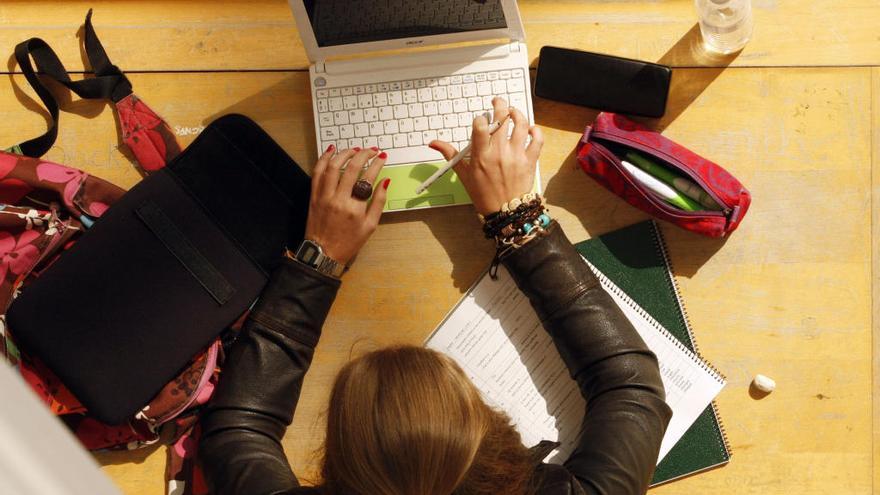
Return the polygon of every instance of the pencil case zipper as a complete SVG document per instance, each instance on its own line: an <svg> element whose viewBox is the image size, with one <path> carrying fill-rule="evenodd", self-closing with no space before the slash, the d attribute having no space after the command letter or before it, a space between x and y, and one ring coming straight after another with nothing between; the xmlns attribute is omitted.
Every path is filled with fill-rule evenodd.
<svg viewBox="0 0 880 495"><path fill-rule="evenodd" d="M620 172L622 176L648 201L669 215L684 218L689 218L711 216L728 217L733 210L731 206L721 198L696 174L674 157L643 145L632 140L602 131L591 130L587 140L592 141L595 150L600 154ZM622 164L622 160L601 142L608 141L643 153L653 158L658 159L675 170L684 174L692 180L723 208L721 211L711 210L686 211L672 206L649 192L642 186Z"/></svg>

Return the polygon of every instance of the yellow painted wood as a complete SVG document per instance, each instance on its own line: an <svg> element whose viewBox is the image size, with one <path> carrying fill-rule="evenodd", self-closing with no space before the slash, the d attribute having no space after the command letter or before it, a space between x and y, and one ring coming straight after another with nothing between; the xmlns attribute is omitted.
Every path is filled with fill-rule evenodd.
<svg viewBox="0 0 880 495"><path fill-rule="evenodd" d="M150 1L84 0L49 1L7 0L0 4L0 53L11 54L15 43L34 36L46 39L72 70L81 66L76 34L89 7L95 8L94 23L114 62L127 71L278 69L306 68L308 64L286 0L154 0ZM658 2L555 0L524 0L520 3L531 57L536 58L541 45L559 45L684 66L727 64L730 60L708 60L693 51L698 37L693 29L697 20L692 0L669 0ZM880 65L880 38L876 29L880 6L875 0L816 0L808 2L793 0L754 0L756 27L754 39L732 64L745 66L838 65Z"/></svg>
<svg viewBox="0 0 880 495"><path fill-rule="evenodd" d="M731 68L675 70L667 115L657 123L667 135L728 168L752 191L754 202L741 227L727 242L705 239L664 224L673 264L702 351L730 380L718 401L734 452L731 465L658 488L651 493L776 494L869 494L880 479L873 466L880 458L880 423L871 420L880 409L880 388L872 378L880 373L880 305L871 303L880 283L877 251L880 246L880 208L874 207L880 175L872 170L880 163L880 68L835 66L851 64L878 65L877 2L806 2L755 0L759 32ZM136 2L69 1L51 3L7 1L0 4L0 49L8 53L19 38L40 34L56 46L70 69L80 63L74 31L89 4L96 8L95 21L113 59L125 69L185 71L130 75L139 94L172 125L185 145L215 116L237 111L255 119L308 171L316 155L306 72L194 73L201 70L305 67L305 61L285 2ZM390 343L420 343L488 263L492 252L468 206L387 215L345 280L306 379L300 406L283 444L294 468L304 480L315 479L326 396L334 374L350 356ZM533 57L542 43L556 43L691 66L689 45L695 40L690 1L644 2L555 2L521 1ZM589 110L536 98L535 116L548 138L540 167L550 207L573 241L586 238L647 218L577 171L572 151L584 125L596 115ZM47 158L80 167L128 188L139 179L125 153L120 151L112 112L99 102L66 102L58 142ZM148 451L98 454L97 459L126 494L163 494L164 446ZM0 91L0 148L44 132L45 119L21 104L33 97L22 76L3 75L0 84L21 89ZM778 391L758 401L748 395L749 380L758 372L777 379ZM816 68L749 68L736 65L830 65Z"/></svg>

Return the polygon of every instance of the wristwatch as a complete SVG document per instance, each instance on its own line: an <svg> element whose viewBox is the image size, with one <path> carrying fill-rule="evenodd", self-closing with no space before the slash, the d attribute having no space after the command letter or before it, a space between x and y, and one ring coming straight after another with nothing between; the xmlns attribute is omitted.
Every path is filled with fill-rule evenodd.
<svg viewBox="0 0 880 495"><path fill-rule="evenodd" d="M289 253L293 254L292 258L313 268L319 272L336 278L340 278L346 268L344 264L340 263L324 254L323 250L319 244L314 241L306 239L302 241L295 253Z"/></svg>

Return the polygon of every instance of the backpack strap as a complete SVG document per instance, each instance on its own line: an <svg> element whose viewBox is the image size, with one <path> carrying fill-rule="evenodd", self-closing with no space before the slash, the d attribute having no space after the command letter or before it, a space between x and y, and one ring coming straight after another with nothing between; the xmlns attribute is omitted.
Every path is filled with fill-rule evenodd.
<svg viewBox="0 0 880 495"><path fill-rule="evenodd" d="M53 49L42 39L32 38L18 44L15 49L15 58L26 78L49 112L52 120L46 133L11 148L26 156L40 157L50 149L56 140L59 115L59 106L55 98L43 82L40 76L51 78L84 99L107 99L112 101L119 115L124 141L130 147L144 172L148 173L162 167L181 151L168 125L140 99L133 94L131 83L122 71L110 61L93 27L91 20L92 12L90 8L86 17L84 27L84 42L86 54L95 77L74 81Z"/></svg>

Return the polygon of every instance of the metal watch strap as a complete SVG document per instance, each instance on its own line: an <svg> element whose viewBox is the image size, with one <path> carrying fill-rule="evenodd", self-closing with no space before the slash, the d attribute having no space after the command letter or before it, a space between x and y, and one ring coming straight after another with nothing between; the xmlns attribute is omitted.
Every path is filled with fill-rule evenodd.
<svg viewBox="0 0 880 495"><path fill-rule="evenodd" d="M319 272L336 278L340 278L346 268L345 265L325 255L321 246L316 242L305 238L295 252L288 251L288 256L293 259L313 268Z"/></svg>

